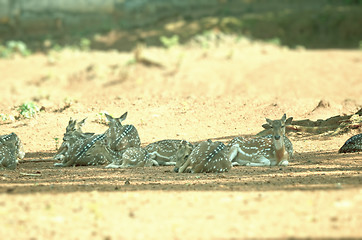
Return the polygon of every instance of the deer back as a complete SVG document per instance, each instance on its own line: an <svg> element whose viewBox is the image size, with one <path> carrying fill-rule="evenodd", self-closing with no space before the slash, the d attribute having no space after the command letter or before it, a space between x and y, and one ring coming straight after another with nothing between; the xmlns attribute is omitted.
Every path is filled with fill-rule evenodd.
<svg viewBox="0 0 362 240"><path fill-rule="evenodd" d="M132 125L126 125L119 128L111 128L106 131L107 139L108 142L111 149L115 151L121 151L129 147L139 147L141 144L137 129Z"/></svg>
<svg viewBox="0 0 362 240"><path fill-rule="evenodd" d="M167 139L169 140L163 140L152 143L146 146L145 149L148 153L149 152L153 159L154 159L161 165L162 165L168 162L176 162L176 155L180 150L180 146L188 145L192 150L193 146L190 142L183 140Z"/></svg>
<svg viewBox="0 0 362 240"><path fill-rule="evenodd" d="M339 150L338 152L341 153L355 152L359 152L362 151L362 134L358 134L349 138L343 145Z"/></svg>
<svg viewBox="0 0 362 240"><path fill-rule="evenodd" d="M137 129L132 125L122 125L122 121L126 119L127 115L127 112L122 115L122 116L118 118L114 118L111 116L107 114L105 114L109 122L109 127L106 131L105 133L107 137L107 141L110 147L113 151L121 151L129 147L140 147L141 142L138 133Z"/></svg>
<svg viewBox="0 0 362 240"><path fill-rule="evenodd" d="M150 160L150 155L146 150L141 148L142 147L130 147L125 150L122 156L122 166L127 167L148 167L153 165L151 158Z"/></svg>
<svg viewBox="0 0 362 240"><path fill-rule="evenodd" d="M25 154L21 141L15 133L10 133L12 134L4 135L0 136L0 167L1 167L13 170L16 168L17 162L17 158L21 158L20 159L24 158Z"/></svg>
<svg viewBox="0 0 362 240"><path fill-rule="evenodd" d="M196 173L207 172L205 173L214 172L228 172L231 168L231 163L228 159L226 155L227 149L223 143L219 142L204 141L200 143L193 149L191 153L188 157L185 164L189 161L191 168L191 172Z"/></svg>
<svg viewBox="0 0 362 240"><path fill-rule="evenodd" d="M98 134L100 135L95 135L87 139L82 140L78 141L67 151L61 164L56 164L56 166L64 166L62 167L70 166L74 166L99 165L114 161L114 159L119 156L115 156L113 152L109 150L107 144L105 143L106 135L104 134Z"/></svg>

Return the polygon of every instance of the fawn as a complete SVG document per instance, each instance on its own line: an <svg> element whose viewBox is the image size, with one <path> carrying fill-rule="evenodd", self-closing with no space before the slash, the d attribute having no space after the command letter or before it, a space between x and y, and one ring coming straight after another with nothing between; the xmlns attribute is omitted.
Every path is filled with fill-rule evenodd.
<svg viewBox="0 0 362 240"><path fill-rule="evenodd" d="M188 166L191 166L190 173L199 173L203 172L207 173L212 172L226 172L230 170L232 165L227 156L227 149L225 145L221 142L213 142L209 140L200 143L193 148L188 150L192 152L188 156L186 155L177 158L176 167L175 165L174 171L180 173L185 172Z"/></svg>
<svg viewBox="0 0 362 240"><path fill-rule="evenodd" d="M18 161L17 159L23 159L25 155L25 151L24 151L22 143L19 137L14 133L9 133L11 134L0 136L0 169L8 169L12 170L16 169L16 168Z"/></svg>
<svg viewBox="0 0 362 240"><path fill-rule="evenodd" d="M264 137L248 138L237 137L232 140L228 145L229 150L228 155L229 160L235 165L258 166L271 166L280 165L287 166L291 157L293 153L293 148L292 144L288 138L286 138L285 134L286 114L284 114L280 120L271 120L267 118L266 120L272 131L272 134Z"/></svg>
<svg viewBox="0 0 362 240"><path fill-rule="evenodd" d="M358 134L349 138L343 145L339 150L338 152L341 153L357 152L361 152L362 150L362 134Z"/></svg>
<svg viewBox="0 0 362 240"><path fill-rule="evenodd" d="M162 140L150 144L145 147L145 150L149 153L151 158L157 161L158 165L162 166L166 166L175 165L176 163L176 153L178 152L180 144L184 141L184 140ZM185 140L185 143L186 144L192 149L193 145Z"/></svg>
<svg viewBox="0 0 362 240"><path fill-rule="evenodd" d="M114 161L110 164L105 167L108 168L119 168L138 167L149 167L154 165L158 167L158 163L154 160L150 158L150 154L144 149L140 147L130 147L126 149L125 149L122 154L122 158L119 158Z"/></svg>
<svg viewBox="0 0 362 240"><path fill-rule="evenodd" d="M64 154L62 158L62 163L55 163L54 166L61 167L78 166L82 166L99 165L114 161L118 158L120 158L120 155L108 148L105 132L104 134L94 135L90 137L78 139L74 144L68 145L68 149Z"/></svg>
<svg viewBox="0 0 362 240"><path fill-rule="evenodd" d="M81 121L77 123L77 120L73 120L71 117L63 137L63 141L57 152L53 158L53 159L57 160L61 160L63 159L65 154L71 146L75 144L78 140L83 139L85 139L94 135L94 133L83 133L82 129L81 129L84 124L85 124L86 118Z"/></svg>
<svg viewBox="0 0 362 240"><path fill-rule="evenodd" d="M122 116L118 118L114 118L111 116L107 114L105 114L109 122L109 129L107 129L105 133L108 139L108 143L111 150L116 151L120 151L124 150L129 147L140 147L141 142L136 128L132 125L122 125L122 121L124 121L125 120L127 116L127 112L122 115Z"/></svg>
<svg viewBox="0 0 362 240"><path fill-rule="evenodd" d="M122 159L118 159L112 163L105 168L114 168L137 167L142 166L146 167L151 166L165 166L176 165L176 158L183 158L188 155L191 151L193 146L189 142L182 140L163 140L150 144L143 149L140 147L130 147L126 149L122 152Z"/></svg>

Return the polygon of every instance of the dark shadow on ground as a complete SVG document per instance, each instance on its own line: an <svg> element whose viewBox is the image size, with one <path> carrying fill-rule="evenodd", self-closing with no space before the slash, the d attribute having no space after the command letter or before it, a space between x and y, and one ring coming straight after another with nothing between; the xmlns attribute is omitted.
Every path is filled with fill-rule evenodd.
<svg viewBox="0 0 362 240"><path fill-rule="evenodd" d="M46 151L42 152L26 152L24 159L24 161L37 159L52 158L55 154L55 150L54 152L52 151Z"/></svg>
<svg viewBox="0 0 362 240"><path fill-rule="evenodd" d="M361 167L362 155L357 153L351 154L339 154L332 152L308 152L306 153L297 153L288 167L234 167L230 172L221 174L209 173L193 174L187 173L181 174L173 173L173 166L163 167L135 168L127 169L105 169L104 166L59 168L53 166L53 162L22 162L15 171L1 171L0 176L2 180L0 184L0 193L15 194L27 194L37 192L62 193L66 192L113 191L228 191L294 191L339 190L362 187Z"/></svg>

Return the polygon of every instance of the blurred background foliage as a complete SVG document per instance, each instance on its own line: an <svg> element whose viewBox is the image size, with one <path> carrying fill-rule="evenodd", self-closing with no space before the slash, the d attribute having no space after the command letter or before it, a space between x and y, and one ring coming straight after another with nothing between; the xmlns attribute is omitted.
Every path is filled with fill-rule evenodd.
<svg viewBox="0 0 362 240"><path fill-rule="evenodd" d="M0 44L3 56L15 49L25 55L31 52L38 51L55 50L67 46L75 46L84 50L92 49L103 50L115 49L121 51L129 51L133 49L140 43L150 46L161 46L168 47L174 44L182 44L199 37L217 37L219 33L233 34L240 37L245 37L255 40L267 41L292 48L302 47L310 49L342 48L347 49L362 48L362 0L207 0L185 0L181 1L167 0L86 0L81 1L57 0L30 1L26 0L0 0ZM21 47L24 42L27 48Z"/></svg>

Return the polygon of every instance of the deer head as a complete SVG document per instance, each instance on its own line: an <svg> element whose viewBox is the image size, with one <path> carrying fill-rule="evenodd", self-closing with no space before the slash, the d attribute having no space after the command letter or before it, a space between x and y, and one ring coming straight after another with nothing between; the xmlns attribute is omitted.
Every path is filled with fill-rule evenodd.
<svg viewBox="0 0 362 240"><path fill-rule="evenodd" d="M284 146L285 127L286 123L286 114L284 114L280 120L271 120L267 118L266 119L267 122L272 131L272 139L276 150L279 150L283 148Z"/></svg>
<svg viewBox="0 0 362 240"><path fill-rule="evenodd" d="M174 172L178 172L180 167L186 162L193 149L193 146L188 142L184 140L182 140L180 144L176 153L176 164L174 168Z"/></svg>

